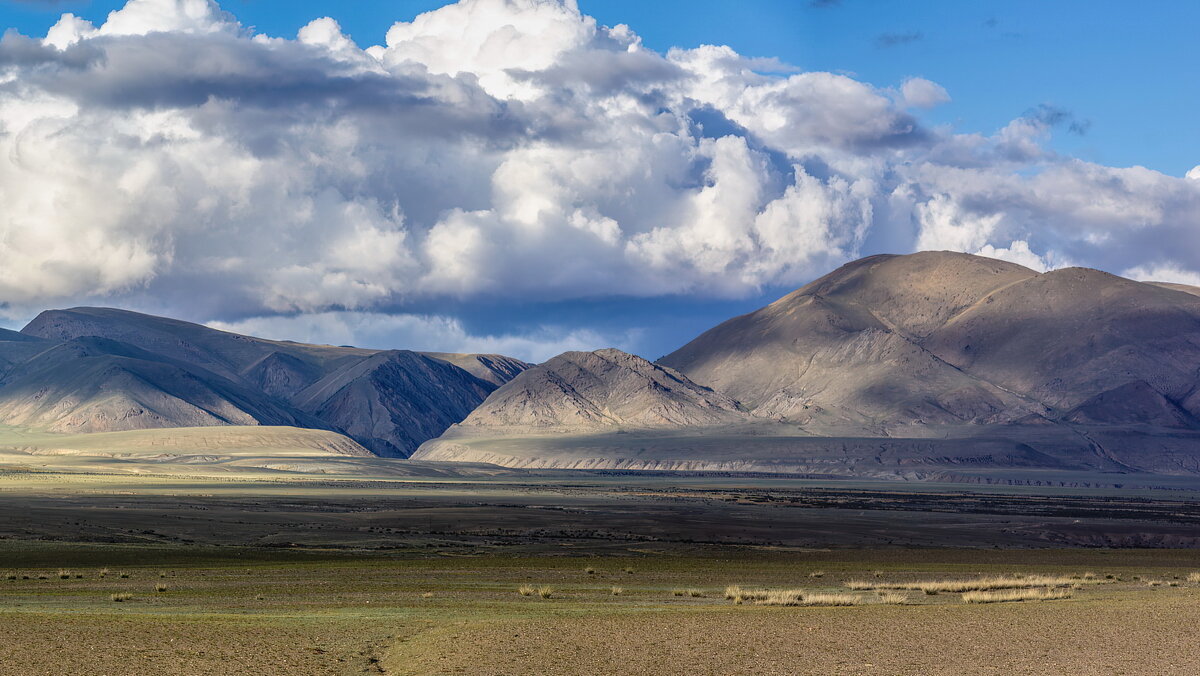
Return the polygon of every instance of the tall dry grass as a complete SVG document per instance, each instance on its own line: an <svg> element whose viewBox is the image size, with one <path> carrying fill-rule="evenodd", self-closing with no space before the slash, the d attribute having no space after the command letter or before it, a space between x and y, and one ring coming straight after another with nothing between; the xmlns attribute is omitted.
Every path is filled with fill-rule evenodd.
<svg viewBox="0 0 1200 676"><path fill-rule="evenodd" d="M895 589L902 590L918 590L930 594L945 592L951 593L1008 589L1017 589L1043 587L1063 587L1077 584L1082 580L1090 582L1099 582L1093 578L1037 575L1028 576L1003 576L989 577L966 580L931 580L911 582L869 582L858 580L849 581L845 583L848 588L855 590Z"/></svg>
<svg viewBox="0 0 1200 676"><path fill-rule="evenodd" d="M1040 589L1009 589L997 591L974 591L963 593L962 600L966 603L979 603L1012 602L1032 600L1054 600L1071 598L1072 593L1069 589L1055 588L1042 588Z"/></svg>

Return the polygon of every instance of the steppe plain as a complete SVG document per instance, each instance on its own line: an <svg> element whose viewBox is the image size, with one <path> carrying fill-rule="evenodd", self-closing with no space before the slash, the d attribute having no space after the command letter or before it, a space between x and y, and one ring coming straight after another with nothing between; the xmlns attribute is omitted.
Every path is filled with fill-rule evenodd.
<svg viewBox="0 0 1200 676"><path fill-rule="evenodd" d="M841 480L810 476L524 470L328 454L317 431L288 432L287 451L255 445L248 429L226 428L224 442L205 430L187 453L189 431L175 430L170 454L134 432L113 440L122 452L6 429L0 487L0 674L821 674L1196 673L1200 603L1200 552L1193 548L1200 533L1195 482L1180 478L1038 473L1038 478L979 475L974 483ZM847 588L851 581L883 586L1016 575L1053 575L1070 599L964 604L961 593ZM774 607L724 598L729 584L749 589L851 594L859 604L843 607ZM903 605L883 604L884 594L901 594Z"/></svg>

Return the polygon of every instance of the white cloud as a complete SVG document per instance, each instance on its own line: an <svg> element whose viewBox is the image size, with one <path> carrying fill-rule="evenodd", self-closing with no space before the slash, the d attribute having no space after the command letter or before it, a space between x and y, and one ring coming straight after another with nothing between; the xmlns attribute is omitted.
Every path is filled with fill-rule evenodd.
<svg viewBox="0 0 1200 676"><path fill-rule="evenodd" d="M1200 286L1200 272L1184 269L1170 263L1158 263L1148 265L1138 266L1126 270L1120 275L1139 281L1151 281L1176 283L1196 286Z"/></svg>
<svg viewBox="0 0 1200 676"><path fill-rule="evenodd" d="M909 107L924 108L931 108L949 102L951 99L947 91L941 86L924 78L915 77L907 79L902 83L901 92L905 105Z"/></svg>
<svg viewBox="0 0 1200 676"><path fill-rule="evenodd" d="M475 335L468 332L457 319L443 316L362 312L323 312L296 316L272 316L253 318L232 322L210 322L213 328L272 339L287 340L317 344L348 345L378 349L408 349L422 351L504 354L537 363L569 350L592 350L608 347L616 347L628 351L636 351L638 336L636 332L617 335L605 335L589 330L541 327L527 334Z"/></svg>
<svg viewBox="0 0 1200 676"><path fill-rule="evenodd" d="M999 256L1037 267L1073 263L1124 271L1170 259L1182 270L1200 269L1200 182L1136 167L1114 168L1060 156L1045 147L1054 126L1039 116L1022 117L990 135L927 128L910 111L950 100L942 86L917 77L882 89L837 73L797 72L769 59L749 59L721 45L649 51L629 26L603 27L566 0L466 0L391 26L385 44L361 50L331 18L314 18L294 38L256 35L211 0L132 0L98 27L66 14L42 41L11 34L0 43L0 293L12 317L52 303L152 298L180 315L203 318L389 309L451 297L547 301L604 296L747 295L769 285L794 285L882 245L895 253L940 247Z"/></svg>

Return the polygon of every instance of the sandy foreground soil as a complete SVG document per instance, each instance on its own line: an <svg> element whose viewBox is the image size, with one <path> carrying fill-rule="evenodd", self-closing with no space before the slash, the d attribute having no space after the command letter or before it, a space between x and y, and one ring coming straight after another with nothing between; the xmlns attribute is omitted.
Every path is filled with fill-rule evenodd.
<svg viewBox="0 0 1200 676"><path fill-rule="evenodd" d="M921 607L887 606L834 608L739 608L666 614L659 613L455 627L432 632L400 644L384 664L390 673L504 675L533 674L779 674L1125 674L1192 675L1200 671L1200 591L1183 595L1149 594L1078 600L981 605L949 604Z"/></svg>

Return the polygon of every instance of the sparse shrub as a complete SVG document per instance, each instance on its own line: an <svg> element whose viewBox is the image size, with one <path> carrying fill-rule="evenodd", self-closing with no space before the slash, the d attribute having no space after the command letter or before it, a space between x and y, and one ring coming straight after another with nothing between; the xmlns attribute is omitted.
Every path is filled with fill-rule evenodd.
<svg viewBox="0 0 1200 676"><path fill-rule="evenodd" d="M929 595L936 595L939 593L937 589L929 588L925 588L921 590L924 594Z"/></svg>
<svg viewBox="0 0 1200 676"><path fill-rule="evenodd" d="M896 593L885 593L880 596L880 601L885 604L892 605L903 605L907 603L907 598L904 594Z"/></svg>
<svg viewBox="0 0 1200 676"><path fill-rule="evenodd" d="M168 585L161 583L155 584L155 591L161 593L168 591Z"/></svg>
<svg viewBox="0 0 1200 676"><path fill-rule="evenodd" d="M1115 579L1113 574L1106 574L1105 577L1106 580L1111 580Z"/></svg>
<svg viewBox="0 0 1200 676"><path fill-rule="evenodd" d="M591 566L589 566L585 568L585 573L589 575L593 575L596 573L596 569Z"/></svg>
<svg viewBox="0 0 1200 676"><path fill-rule="evenodd" d="M623 595L625 591L622 587L615 586L611 588L611 595L615 596L619 596Z"/></svg>
<svg viewBox="0 0 1200 676"><path fill-rule="evenodd" d="M518 594L521 596L528 597L533 595L537 590L531 585L525 584L527 585L521 585L518 589Z"/></svg>
<svg viewBox="0 0 1200 676"><path fill-rule="evenodd" d="M45 574L38 574L37 577L38 580L48 580L49 576Z"/></svg>
<svg viewBox="0 0 1200 676"><path fill-rule="evenodd" d="M1016 602L1030 600L1054 600L1071 598L1072 592L1067 589L1009 589L997 591L972 591L963 593L962 600L966 603Z"/></svg>
<svg viewBox="0 0 1200 676"><path fill-rule="evenodd" d="M133 594L125 592L120 593L115 593L110 595L110 600L114 602L124 602L133 599Z"/></svg>
<svg viewBox="0 0 1200 676"><path fill-rule="evenodd" d="M544 586L538 589L538 595L543 599L550 599L554 592L553 588L548 586Z"/></svg>
<svg viewBox="0 0 1200 676"><path fill-rule="evenodd" d="M160 571L159 574L159 578L165 578L167 577L167 573L164 571Z"/></svg>
<svg viewBox="0 0 1200 676"><path fill-rule="evenodd" d="M633 568L629 567L623 568L623 572L627 574L632 574L635 572Z"/></svg>
<svg viewBox="0 0 1200 676"><path fill-rule="evenodd" d="M682 597L686 595L686 590L682 589L672 589L672 595L676 597Z"/></svg>
<svg viewBox="0 0 1200 676"><path fill-rule="evenodd" d="M265 600L265 596L260 594L259 594L255 596L256 601L261 601Z"/></svg>
<svg viewBox="0 0 1200 676"><path fill-rule="evenodd" d="M10 572L6 574L6 579L11 581L19 579L16 573Z"/></svg>
<svg viewBox="0 0 1200 676"><path fill-rule="evenodd" d="M72 577L73 573L69 570L64 569L60 569L57 574L60 579L69 579Z"/></svg>
<svg viewBox="0 0 1200 676"><path fill-rule="evenodd" d="M110 572L108 568L106 567L107 568L103 568L98 571L98 575L100 578L104 578Z"/></svg>
<svg viewBox="0 0 1200 676"><path fill-rule="evenodd" d="M122 572L124 573L120 573L120 578L125 579L131 578L130 577L130 573L128 573Z"/></svg>

